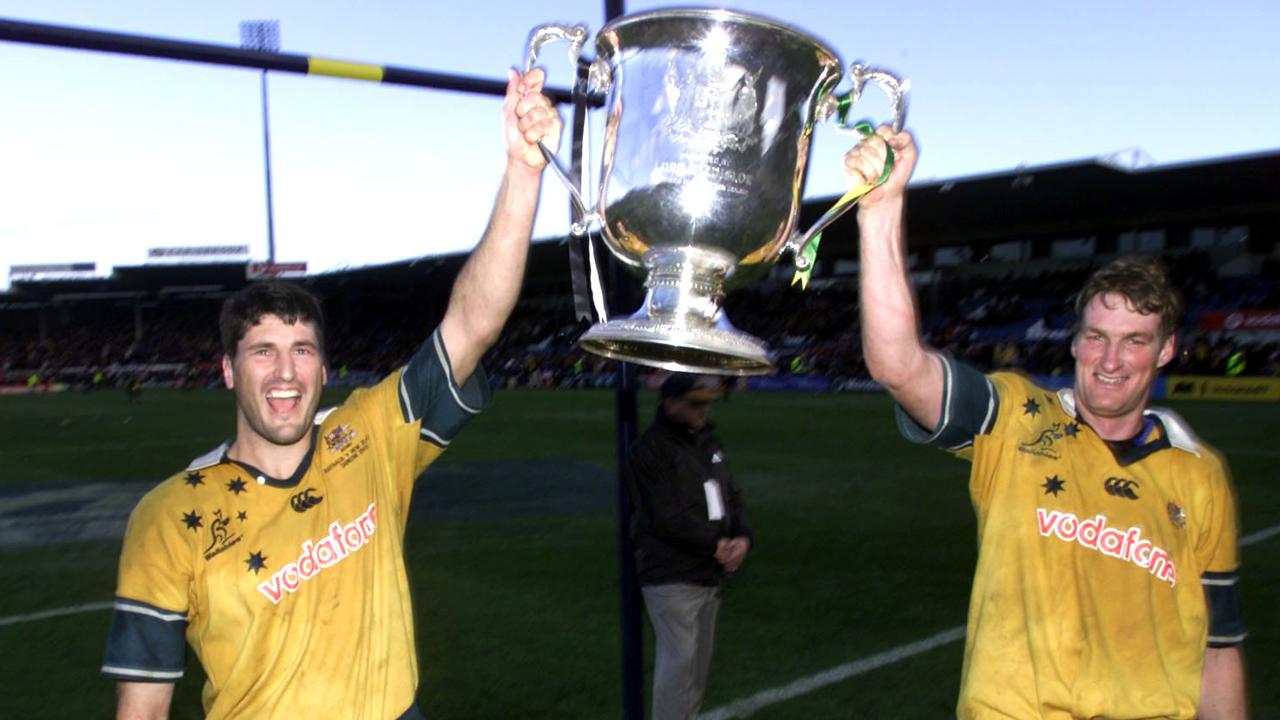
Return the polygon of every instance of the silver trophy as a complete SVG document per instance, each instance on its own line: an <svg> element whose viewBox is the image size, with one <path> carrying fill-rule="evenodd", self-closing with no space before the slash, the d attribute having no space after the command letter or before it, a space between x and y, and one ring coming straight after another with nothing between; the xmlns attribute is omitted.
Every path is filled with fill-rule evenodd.
<svg viewBox="0 0 1280 720"><path fill-rule="evenodd" d="M682 9L654 11L620 18L605 25L596 36L596 58L588 70L588 90L595 94L607 93L605 130L596 200L572 184L548 152L554 172L565 182L583 218L572 229L578 236L597 226L607 247L621 261L645 277L646 298L637 313L595 324L578 341L584 350L607 357L673 370L731 375L763 374L773 370L764 341L733 328L720 306L727 289L760 276L788 249L802 270L812 261L805 248L852 203L835 206L804 233L794 233L814 124L838 114L842 119L868 80L877 83L890 95L895 130L903 126L906 88L890 73L852 66L852 91L840 97L834 91L844 75L838 55L809 34L772 20L727 10ZM556 40L568 40L575 65L588 32L583 26L545 25L532 31L526 66L532 67L543 44Z"/></svg>

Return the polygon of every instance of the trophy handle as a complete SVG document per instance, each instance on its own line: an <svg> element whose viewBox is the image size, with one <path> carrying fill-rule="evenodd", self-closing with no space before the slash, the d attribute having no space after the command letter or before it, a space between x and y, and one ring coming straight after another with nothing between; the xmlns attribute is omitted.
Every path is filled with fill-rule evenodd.
<svg viewBox="0 0 1280 720"><path fill-rule="evenodd" d="M570 42L569 57L571 64L576 64L587 36L587 29L585 25L570 26L559 24L546 24L535 28L531 31L524 70L527 74L534 67L539 53L543 45L556 40L565 40Z"/></svg>
<svg viewBox="0 0 1280 720"><path fill-rule="evenodd" d="M841 126L845 126L848 107L858 100L868 80L875 83L889 96L893 116L892 128L895 133L901 132L905 121L909 83L886 71L866 67L858 62L851 66L850 71L853 87L848 96L850 101L845 105L842 98Z"/></svg>
<svg viewBox="0 0 1280 720"><path fill-rule="evenodd" d="M524 69L527 74L535 65L542 46L553 41L562 40L570 42L568 53L571 66L576 67L588 33L587 27L581 24L572 26L559 24L546 24L535 28L531 31ZM568 191L575 209L581 219L572 224L571 231L575 236L585 235L589 226L598 216L590 210L585 199L585 184L580 188L575 186L553 152L540 141L538 145L549 166ZM584 143L582 161L584 167L588 160L589 150Z"/></svg>
<svg viewBox="0 0 1280 720"><path fill-rule="evenodd" d="M848 94L841 96L828 95L819 105L818 117L824 120L835 114L838 128L869 137L875 134L870 123L863 121L850 123L848 119L849 110L859 98L868 81L875 83L888 95L893 116L892 126L894 133L902 131L905 121L909 83L886 71L866 67L858 62L849 67L853 86ZM806 283L815 258L822 231L849 210L861 196L883 183L892 171L895 155L886 142L887 157L883 172L876 181L851 190L844 195L807 230L786 244L794 252L797 275L793 283L799 281Z"/></svg>

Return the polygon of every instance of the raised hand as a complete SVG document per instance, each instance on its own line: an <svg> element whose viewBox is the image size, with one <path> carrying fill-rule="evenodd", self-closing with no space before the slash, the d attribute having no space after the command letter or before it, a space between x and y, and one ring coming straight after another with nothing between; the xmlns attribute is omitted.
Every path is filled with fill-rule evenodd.
<svg viewBox="0 0 1280 720"><path fill-rule="evenodd" d="M513 69L508 71L508 82L503 108L505 136L509 161L518 166L540 172L547 162L538 145L540 140L553 153L558 147L563 125L560 117L550 99L542 93L546 73L540 68L535 68L527 73L522 74Z"/></svg>

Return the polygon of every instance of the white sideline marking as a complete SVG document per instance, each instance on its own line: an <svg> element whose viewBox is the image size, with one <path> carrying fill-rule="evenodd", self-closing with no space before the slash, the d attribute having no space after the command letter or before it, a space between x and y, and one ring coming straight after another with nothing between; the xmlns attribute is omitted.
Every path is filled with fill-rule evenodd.
<svg viewBox="0 0 1280 720"><path fill-rule="evenodd" d="M1267 539L1280 533L1280 524L1254 533L1244 537L1239 540L1239 545L1242 547L1250 545L1263 540Z"/></svg>
<svg viewBox="0 0 1280 720"><path fill-rule="evenodd" d="M43 611L27 614L11 616L0 618L0 626L19 624L31 621L106 609L110 609L114 606L114 602L97 602Z"/></svg>
<svg viewBox="0 0 1280 720"><path fill-rule="evenodd" d="M787 685L762 691L699 716L698 720L728 720L748 718L757 711L771 705L800 696L821 688L909 658L963 638L965 634L965 627L956 627L927 638L833 668L795 681ZM1238 542L1241 547L1248 546L1280 534L1280 524L1242 537Z"/></svg>
<svg viewBox="0 0 1280 720"><path fill-rule="evenodd" d="M766 690L699 716L699 720L728 720L732 718L747 718L764 707L802 695L818 689L908 658L961 639L965 634L965 628L961 626L946 630L933 636L827 670L780 687Z"/></svg>

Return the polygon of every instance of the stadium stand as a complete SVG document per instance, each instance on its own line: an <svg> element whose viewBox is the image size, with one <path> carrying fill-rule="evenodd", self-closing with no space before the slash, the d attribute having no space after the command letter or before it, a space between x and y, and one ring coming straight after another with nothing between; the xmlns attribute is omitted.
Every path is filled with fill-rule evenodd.
<svg viewBox="0 0 1280 720"><path fill-rule="evenodd" d="M1181 353L1169 371L1177 374L1280 376L1280 319L1254 327L1219 326L1205 318L1280 308L1280 262L1275 246L1280 224L1280 200L1267 190L1280 183L1280 153L1134 173L1094 161L912 187L908 219L924 329L933 344L988 368L1014 367L1045 376L1070 372L1069 337L1074 314L1061 300L1080 285L1089 270L1120 252L1160 252L1186 297L1189 311L1180 335ZM61 387L211 386L220 382L216 317L221 300L247 282L243 264L127 266L99 279L16 281L0 299L0 386L12 391ZM778 266L764 279L730 292L725 309L735 325L768 341L781 376L821 378L824 384L792 387L858 387L867 380L857 337L856 224L848 215L827 231L814 284L803 292L789 285L789 270ZM330 327L328 355L335 382L363 384L405 361L414 342L442 316L451 282L466 256L456 254L314 276L302 280L325 300ZM495 385L510 387L606 387L613 383L616 363L577 351L573 343L587 325L574 319L564 242L535 244L522 301L486 362ZM800 224L810 222L830 201L805 204Z"/></svg>

